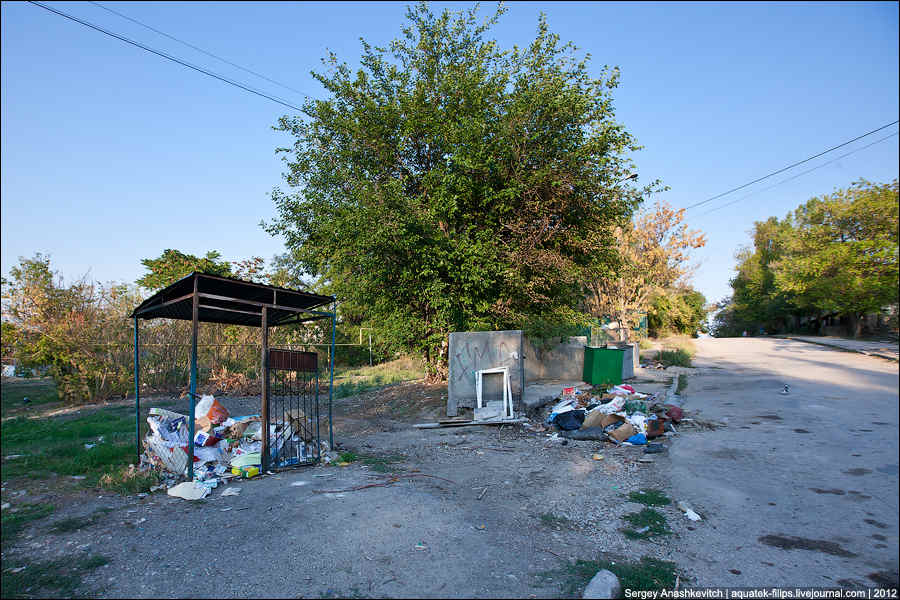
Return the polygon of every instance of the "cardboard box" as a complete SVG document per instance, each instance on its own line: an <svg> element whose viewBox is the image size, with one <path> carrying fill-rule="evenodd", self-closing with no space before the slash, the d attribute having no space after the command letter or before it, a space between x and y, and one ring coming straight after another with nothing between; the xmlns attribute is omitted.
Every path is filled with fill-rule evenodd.
<svg viewBox="0 0 900 600"><path fill-rule="evenodd" d="M604 413L596 410L588 413L582 426L583 428L590 427L599 427L604 428L612 423L621 422L625 420L624 418L618 415Z"/></svg>
<svg viewBox="0 0 900 600"><path fill-rule="evenodd" d="M634 435L635 435L636 431L632 425L628 423L623 423L622 425L608 433L610 437L620 442L624 441Z"/></svg>

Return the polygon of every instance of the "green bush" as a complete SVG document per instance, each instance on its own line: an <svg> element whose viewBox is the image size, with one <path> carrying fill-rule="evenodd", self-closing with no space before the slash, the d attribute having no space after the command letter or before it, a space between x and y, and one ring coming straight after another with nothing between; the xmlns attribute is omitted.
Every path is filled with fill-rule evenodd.
<svg viewBox="0 0 900 600"><path fill-rule="evenodd" d="M686 350L680 348L672 350L661 350L657 356L657 360L666 367L672 366L691 367L692 363L691 356Z"/></svg>

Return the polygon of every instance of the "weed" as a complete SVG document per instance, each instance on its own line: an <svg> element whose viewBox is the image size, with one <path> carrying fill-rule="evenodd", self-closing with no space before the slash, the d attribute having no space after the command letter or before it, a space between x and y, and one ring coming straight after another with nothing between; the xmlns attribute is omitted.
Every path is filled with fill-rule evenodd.
<svg viewBox="0 0 900 600"><path fill-rule="evenodd" d="M685 350L681 348L679 348L672 350L662 350L658 353L657 360L666 367L672 366L691 367L691 355Z"/></svg>
<svg viewBox="0 0 900 600"><path fill-rule="evenodd" d="M9 568L2 578L2 597L7 598L56 597L73 597L85 574L109 563L104 556L94 554L76 559L67 558L48 561L32 561L26 564L23 570L15 573Z"/></svg>
<svg viewBox="0 0 900 600"><path fill-rule="evenodd" d="M676 393L680 395L688 386L688 377L684 374L678 374L678 381L677 386Z"/></svg>
<svg viewBox="0 0 900 600"><path fill-rule="evenodd" d="M398 470L398 468L392 466L392 464L404 461L407 457L400 455L389 455L387 456L366 456L362 457L362 463L369 466L372 470L380 473L384 473Z"/></svg>
<svg viewBox="0 0 900 600"><path fill-rule="evenodd" d="M542 513L539 517L542 525L547 527L556 528L571 528L574 524L571 520L566 517L556 515L552 513Z"/></svg>
<svg viewBox="0 0 900 600"><path fill-rule="evenodd" d="M669 505L671 501L662 491L653 489L644 489L646 490L637 491L629 493L628 498L633 502L640 503L649 506L658 506Z"/></svg>
<svg viewBox="0 0 900 600"><path fill-rule="evenodd" d="M561 569L539 573L539 578L559 581L567 597L580 596L587 584L599 570L606 569L612 572L618 577L623 590L643 590L648 591L674 588L678 567L673 563L644 556L639 562L595 560L578 560L573 563L568 563Z"/></svg>
<svg viewBox="0 0 900 600"><path fill-rule="evenodd" d="M54 511L55 507L47 503L36 503L32 504L19 505L15 513L10 509L5 510L0 521L0 538L2 538L2 546L5 547L15 539L24 528L27 523L46 517Z"/></svg>
<svg viewBox="0 0 900 600"><path fill-rule="evenodd" d="M625 515L624 519L631 524L633 528L627 528L623 530L624 535L630 539L647 539L655 536L671 534L671 530L667 527L666 517L654 509L646 508L638 512Z"/></svg>
<svg viewBox="0 0 900 600"><path fill-rule="evenodd" d="M124 495L149 491L151 487L159 483L159 476L157 472L153 471L139 471L132 465L124 466L113 472L102 475L99 480L100 487L106 489L117 492Z"/></svg>
<svg viewBox="0 0 900 600"><path fill-rule="evenodd" d="M339 462L343 462L350 463L355 461L360 457L353 452L349 452L344 452L339 455L338 460Z"/></svg>

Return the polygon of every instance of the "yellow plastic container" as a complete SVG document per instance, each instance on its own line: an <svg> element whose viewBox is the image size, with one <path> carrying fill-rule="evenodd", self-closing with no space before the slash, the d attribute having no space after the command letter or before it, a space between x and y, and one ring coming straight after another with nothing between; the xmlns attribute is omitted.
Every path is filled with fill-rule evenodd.
<svg viewBox="0 0 900 600"><path fill-rule="evenodd" d="M259 467L254 466L250 467L244 467L241 469L242 473L242 477L247 478L251 478L259 475L260 471Z"/></svg>

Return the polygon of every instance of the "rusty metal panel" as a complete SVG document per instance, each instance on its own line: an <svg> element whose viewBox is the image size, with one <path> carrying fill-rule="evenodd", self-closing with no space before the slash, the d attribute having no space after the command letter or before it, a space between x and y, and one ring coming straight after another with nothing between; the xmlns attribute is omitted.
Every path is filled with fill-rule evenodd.
<svg viewBox="0 0 900 600"><path fill-rule="evenodd" d="M269 354L269 369L303 371L310 372L317 371L317 363L318 355L314 352L309 352L278 349L270 349Z"/></svg>

